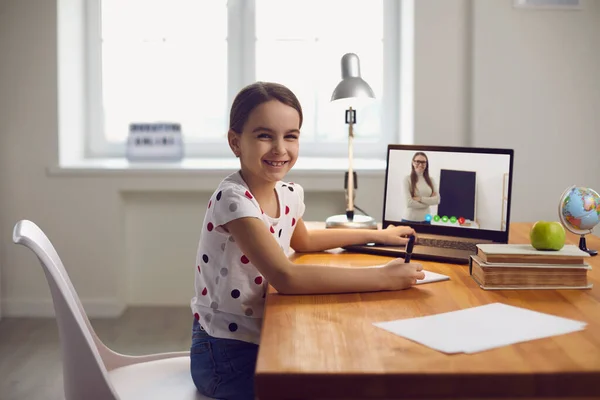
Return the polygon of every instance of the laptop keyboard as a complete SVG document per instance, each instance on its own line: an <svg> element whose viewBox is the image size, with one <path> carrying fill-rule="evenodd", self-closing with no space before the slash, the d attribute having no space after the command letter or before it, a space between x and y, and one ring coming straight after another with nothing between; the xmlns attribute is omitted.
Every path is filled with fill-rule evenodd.
<svg viewBox="0 0 600 400"><path fill-rule="evenodd" d="M417 244L425 246L443 248L455 249L471 251L476 254L477 250L476 244L472 242L454 241L438 239L428 238L417 238Z"/></svg>

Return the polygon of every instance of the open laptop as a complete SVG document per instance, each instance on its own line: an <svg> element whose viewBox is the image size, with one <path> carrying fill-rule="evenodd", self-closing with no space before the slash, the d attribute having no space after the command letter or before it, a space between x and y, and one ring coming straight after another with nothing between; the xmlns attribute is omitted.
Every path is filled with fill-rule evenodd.
<svg viewBox="0 0 600 400"><path fill-rule="evenodd" d="M466 264L472 254L476 253L476 243L508 243L514 150L508 149L405 145L388 145L383 211L382 227L405 225L411 226L416 232L417 239L413 251L412 258ZM347 250L359 252L400 257L404 256L406 246L390 246L371 243L363 245L346 246ZM411 194L410 185L417 187L417 191ZM411 171L417 184L412 184Z"/></svg>

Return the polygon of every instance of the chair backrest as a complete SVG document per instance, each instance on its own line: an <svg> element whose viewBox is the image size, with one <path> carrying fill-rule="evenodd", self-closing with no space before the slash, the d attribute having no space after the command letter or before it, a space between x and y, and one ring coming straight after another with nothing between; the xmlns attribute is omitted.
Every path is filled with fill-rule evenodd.
<svg viewBox="0 0 600 400"><path fill-rule="evenodd" d="M54 305L61 344L61 349L63 361L63 375L65 396L67 400L84 399L119 399L108 378L107 370L100 355L98 345L104 346L97 337L82 306L78 296L56 251L47 237L37 225L27 220L21 220L15 226L13 232L13 241L32 250L40 261L47 279Z"/></svg>

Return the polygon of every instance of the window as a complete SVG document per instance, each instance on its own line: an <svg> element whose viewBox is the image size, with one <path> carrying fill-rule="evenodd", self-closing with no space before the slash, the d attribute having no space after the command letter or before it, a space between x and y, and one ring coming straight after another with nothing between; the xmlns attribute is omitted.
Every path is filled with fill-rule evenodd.
<svg viewBox="0 0 600 400"><path fill-rule="evenodd" d="M298 96L304 111L301 144L302 156L347 155L347 130L342 106L328 101L341 76L340 60L344 53L353 52L360 56L362 77L372 86L377 98L374 102L358 107L355 129L355 157L384 156L387 143L398 142L399 119L400 75L399 56L400 16L399 3L392 0L87 0L88 54L87 63L88 85L87 157L124 157L129 124L135 122L176 122L182 125L187 156L220 156L231 155L226 140L229 108L237 92L245 85L258 80L279 82L287 86Z"/></svg>

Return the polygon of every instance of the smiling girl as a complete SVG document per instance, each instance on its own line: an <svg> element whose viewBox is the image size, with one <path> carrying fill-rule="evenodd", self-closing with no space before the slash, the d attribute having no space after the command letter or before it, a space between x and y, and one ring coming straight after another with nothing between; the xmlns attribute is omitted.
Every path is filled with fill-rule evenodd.
<svg viewBox="0 0 600 400"><path fill-rule="evenodd" d="M381 266L359 268L293 264L286 255L290 247L297 252L314 252L354 244L372 242L400 245L407 242L407 236L415 233L410 227L393 227L383 230L307 230L302 218L305 210L303 188L296 183L282 181L298 158L303 115L299 101L291 91L280 84L257 82L242 89L236 97L231 108L228 141L231 149L240 162L240 169L223 180L209 199L199 242L195 268L195 295L190 304L194 316L191 352L191 372L195 385L203 395L224 399L254 399L253 382L266 293L269 283L281 294L307 294L396 290L408 288L424 277L421 266L398 259Z"/></svg>

